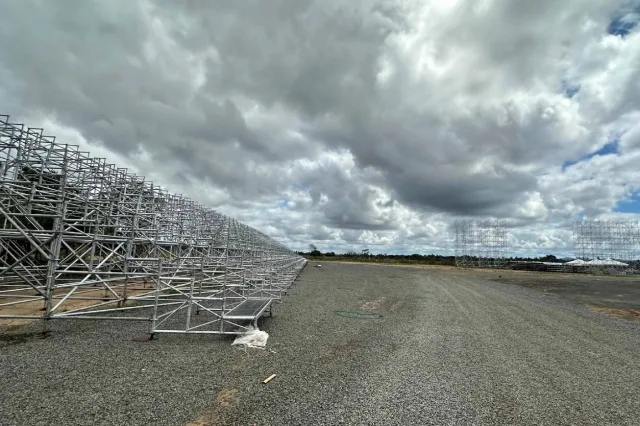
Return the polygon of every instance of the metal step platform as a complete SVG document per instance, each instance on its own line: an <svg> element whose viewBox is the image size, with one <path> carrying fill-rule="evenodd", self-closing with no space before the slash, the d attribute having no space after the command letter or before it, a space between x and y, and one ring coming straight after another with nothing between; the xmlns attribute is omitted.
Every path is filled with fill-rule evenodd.
<svg viewBox="0 0 640 426"><path fill-rule="evenodd" d="M248 299L243 301L231 310L223 315L223 319L237 321L251 321L254 326L257 326L257 320L268 311L271 316L271 309L273 301L272 299Z"/></svg>

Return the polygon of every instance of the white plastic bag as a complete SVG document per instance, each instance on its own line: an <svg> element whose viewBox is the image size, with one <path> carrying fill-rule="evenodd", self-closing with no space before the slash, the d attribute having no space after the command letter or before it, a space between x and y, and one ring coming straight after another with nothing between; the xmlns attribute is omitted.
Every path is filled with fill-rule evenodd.
<svg viewBox="0 0 640 426"><path fill-rule="evenodd" d="M232 345L243 346L246 348L254 348L265 349L265 348L269 334L256 328L250 327L249 330L242 335L237 337L233 342Z"/></svg>

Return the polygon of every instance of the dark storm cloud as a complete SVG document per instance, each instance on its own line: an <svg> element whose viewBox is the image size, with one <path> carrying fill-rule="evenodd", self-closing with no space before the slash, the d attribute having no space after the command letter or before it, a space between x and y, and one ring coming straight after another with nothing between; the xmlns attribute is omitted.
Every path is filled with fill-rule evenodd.
<svg viewBox="0 0 640 426"><path fill-rule="evenodd" d="M146 165L183 185L203 182L228 191L232 205L257 209L278 199L293 185L305 188L309 199L297 194L295 212L307 211L318 226L349 229L359 236L358 230L402 230L406 205L416 212L501 216L522 215L529 222L545 215L543 204L530 217L523 204L545 200L557 209L573 200L598 212L606 205L590 197L554 198L552 185L541 185L540 175L569 158L578 159L599 143L597 130L638 107L640 84L633 67L613 61L612 47L598 41L620 5L596 0L517 2L408 2L372 0L181 1L86 1L42 2L23 0L3 4L4 21L0 31L0 99L12 115L52 115L62 124L78 130L86 139L128 157L143 151L150 159ZM618 87L604 86L597 70L610 61L619 69ZM561 87L566 78L582 88L571 100L564 98ZM616 46L621 57L633 58L636 51ZM292 233L310 228L286 224ZM326 229L317 228L317 238L328 236ZM561 214L575 214L573 206Z"/></svg>
<svg viewBox="0 0 640 426"><path fill-rule="evenodd" d="M254 176L251 163L274 163L309 153L305 148L250 129L233 98L246 99L267 106L282 104L292 113L310 117L335 116L342 125L340 139L320 138L325 143L348 147L360 165L376 167L386 174L398 197L414 204L445 210L480 212L509 198L505 191L515 193L529 188L534 181L518 175L514 182L527 183L525 189L509 183L491 195L486 188L495 180L479 174L468 176L464 148L483 151L496 142L488 140L464 144L448 154L441 145L451 143L446 137L428 132L442 127L442 117L432 113L417 113L413 104L396 113L376 85L379 58L387 37L405 25L396 10L385 2L356 2L346 6L336 4L294 1L235 3L217 2L155 3L153 7L144 7L145 3L131 3L127 8L99 7L85 1L68 12L50 2L33 11L27 4L12 6L15 22L27 21L27 28L4 28L4 35L10 40L5 62L11 64L17 84L27 83L21 93L25 108L54 112L63 123L80 129L86 138L99 140L109 148L126 154L140 145L158 161L183 163L182 171L232 189L256 195L279 183L275 175ZM366 219L372 195L365 190L333 194L324 210L328 221L338 227L385 227L389 225ZM312 193L327 187L320 178L312 187ZM200 66L202 75L182 76ZM198 77L204 80L199 88L190 87ZM201 63L191 57L198 54L207 56ZM432 189L418 194L417 188ZM241 148L230 148L235 141Z"/></svg>
<svg viewBox="0 0 640 426"><path fill-rule="evenodd" d="M418 174L411 174L407 173L389 176L393 186L404 190L398 192L401 201L410 205L418 206L429 205L439 210L461 215L475 214L502 216L510 211L499 211L502 206L513 207L513 204L523 201L519 195L522 190L536 186L536 181L530 175L509 172L498 167L490 172L481 174L464 173L446 166L435 166Z"/></svg>
<svg viewBox="0 0 640 426"><path fill-rule="evenodd" d="M328 164L299 174L299 184L309 189L312 205L308 206L301 205L300 208L307 209L314 207L324 214L321 222L332 227L346 229L363 229L378 230L395 228L394 219L381 210L380 193L374 189L370 185L380 179L375 174L363 172L357 176L350 176L337 164Z"/></svg>
<svg viewBox="0 0 640 426"><path fill-rule="evenodd" d="M3 83L7 92L15 94L13 115L53 114L62 124L78 129L87 139L97 141L112 150L126 155L143 148L157 161L187 174L254 195L267 189L270 180L277 182L275 175L252 176L254 163L266 162L277 163L313 152L313 148L267 134L258 134L248 127L243 114L229 97L194 87L199 77L195 71L201 64L195 58L197 51L182 51L163 35L163 24L155 22L150 8L142 7L146 3L136 2L110 5L92 2L70 2L65 9L60 3L41 3L36 7L28 2L14 2L4 7L6 13L14 18L0 29L4 42L0 54L0 66L8 77ZM257 188L249 187L252 180Z"/></svg>
<svg viewBox="0 0 640 426"><path fill-rule="evenodd" d="M198 24L210 45L215 46L219 61L213 59L210 63L207 86L209 91L227 94L248 94L266 105L283 102L299 113L311 116L359 111L366 113L368 99L375 96L375 75L377 71L377 60L386 37L400 24L400 20L392 15L393 8L381 8L388 2L356 1L347 3L288 0L271 2L250 2L241 6L230 7L222 2L189 2L190 9L198 19Z"/></svg>

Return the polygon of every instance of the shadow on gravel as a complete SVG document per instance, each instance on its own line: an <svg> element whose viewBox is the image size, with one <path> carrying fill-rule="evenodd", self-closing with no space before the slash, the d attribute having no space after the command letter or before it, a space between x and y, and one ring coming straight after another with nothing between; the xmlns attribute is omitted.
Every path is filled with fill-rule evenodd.
<svg viewBox="0 0 640 426"><path fill-rule="evenodd" d="M47 335L40 332L30 332L26 333L0 333L0 348L6 347L6 346L26 343L32 340L39 339L43 339L47 337Z"/></svg>

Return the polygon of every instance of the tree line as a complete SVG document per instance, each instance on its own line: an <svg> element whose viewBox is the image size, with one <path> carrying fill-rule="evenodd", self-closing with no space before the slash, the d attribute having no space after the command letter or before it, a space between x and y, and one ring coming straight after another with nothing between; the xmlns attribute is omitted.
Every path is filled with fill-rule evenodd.
<svg viewBox="0 0 640 426"><path fill-rule="evenodd" d="M416 264L439 265L446 265L455 266L455 256L449 256L434 254L420 254L416 253L410 254L371 254L369 249L364 249L359 252L354 251L350 251L342 253L337 253L333 251L325 252L321 252L315 245L311 244L308 252L300 251L296 253L310 260L319 261L323 260L332 261L352 261L376 263L395 263ZM560 259L553 255L549 254L544 256L536 257L511 257L507 260L514 261L562 262L565 260Z"/></svg>

